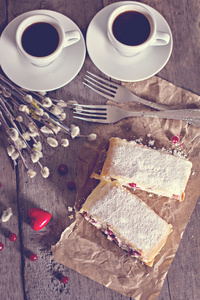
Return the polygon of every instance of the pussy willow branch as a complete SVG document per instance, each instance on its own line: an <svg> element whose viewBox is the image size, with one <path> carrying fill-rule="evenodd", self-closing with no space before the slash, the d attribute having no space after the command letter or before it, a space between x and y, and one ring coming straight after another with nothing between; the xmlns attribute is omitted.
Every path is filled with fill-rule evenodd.
<svg viewBox="0 0 200 300"><path fill-rule="evenodd" d="M0 82L0 86L2 90L6 93L9 93L13 104L17 105L18 107L19 103L12 97L12 94L16 97L21 104L25 105L30 109L35 112L36 110L35 106L28 103L23 99L27 94L19 88L15 87L9 80L5 78L0 74L0 80L2 80L5 85L4 87ZM69 127L68 127L59 120L56 115L53 114L48 108L43 106L42 103L41 103L34 98L34 100L33 101L41 108L46 112L47 112L50 117L50 118L47 120L53 124L58 126L68 134L70 134L71 131ZM32 94L31 93L38 97L42 101L45 97L34 92L28 92L28 94ZM41 119L41 123L43 121L42 117Z"/></svg>
<svg viewBox="0 0 200 300"><path fill-rule="evenodd" d="M31 148L27 142L23 137L20 131L14 121L14 117L10 113L3 101L2 97L0 95L0 102L2 106L5 110L8 120L10 121L12 125L17 131L20 137L25 143L28 148L26 149L29 150L30 152Z"/></svg>
<svg viewBox="0 0 200 300"><path fill-rule="evenodd" d="M39 159L43 157L43 149L42 142L46 142L50 147L56 147L60 145L67 148L69 144L68 138L58 135L59 131L70 135L72 139L81 136L92 140L96 139L96 134L90 134L87 136L80 135L80 130L78 126L71 124L70 128L62 122L66 117L64 110L65 107L72 108L72 101L57 100L33 91L26 91L12 83L9 79L0 74L0 124L6 133L8 145L7 152L16 165L17 158L20 157L27 171L28 176L32 178L36 175L36 172L28 167L25 159L22 154L25 147L33 164L37 163L41 169L40 172L45 179L49 176L49 169L45 166L43 167Z"/></svg>
<svg viewBox="0 0 200 300"><path fill-rule="evenodd" d="M9 143L14 145L15 148L19 154L22 161L26 169L28 170L28 167L24 158L16 143L14 142L16 141L14 141L9 138ZM5 119L2 112L0 110L0 119L2 123L2 124L4 127L5 131L9 130L9 128L10 128Z"/></svg>

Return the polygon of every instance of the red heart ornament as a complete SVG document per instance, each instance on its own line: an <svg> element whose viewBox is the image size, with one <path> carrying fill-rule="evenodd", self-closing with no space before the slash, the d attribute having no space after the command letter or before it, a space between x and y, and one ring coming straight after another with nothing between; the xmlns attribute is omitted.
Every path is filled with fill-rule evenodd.
<svg viewBox="0 0 200 300"><path fill-rule="evenodd" d="M48 212L39 208L33 208L29 210L28 215L31 220L31 226L33 230L38 231L45 227L47 225L51 218L51 214Z"/></svg>

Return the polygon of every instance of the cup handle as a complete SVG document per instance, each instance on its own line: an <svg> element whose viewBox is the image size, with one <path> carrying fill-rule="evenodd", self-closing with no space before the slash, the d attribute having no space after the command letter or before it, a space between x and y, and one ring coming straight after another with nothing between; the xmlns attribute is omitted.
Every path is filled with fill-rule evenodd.
<svg viewBox="0 0 200 300"><path fill-rule="evenodd" d="M154 46L158 46L167 45L169 43L170 39L170 35L167 33L162 32L158 31L157 30L156 35L154 41L150 44Z"/></svg>
<svg viewBox="0 0 200 300"><path fill-rule="evenodd" d="M67 47L79 41L80 39L80 33L77 31L67 31L69 32L65 32L65 36L64 47Z"/></svg>

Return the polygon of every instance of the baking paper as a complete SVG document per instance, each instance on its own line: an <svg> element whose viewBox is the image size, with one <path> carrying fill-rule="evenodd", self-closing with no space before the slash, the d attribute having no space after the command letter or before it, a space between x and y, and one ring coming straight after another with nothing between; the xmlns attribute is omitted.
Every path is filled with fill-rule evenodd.
<svg viewBox="0 0 200 300"><path fill-rule="evenodd" d="M200 194L199 174L200 164L200 129L183 121L136 117L125 119L115 124L108 125L102 124L97 124L95 130L98 138L92 142L86 142L81 149L78 159L78 173L76 182L77 192L75 207L77 214L75 222L63 232L59 242L52 249L55 260L100 283L126 296L139 300L156 299L160 292L171 263L176 253L184 231ZM186 196L183 202L137 190L133 191L160 216L173 226L173 231L169 236L167 242L155 259L153 267L149 267L137 259L130 256L113 242L108 240L103 233L87 222L78 212L87 197L98 183L96 179L89 178L93 172L100 173L104 161L111 137L118 137L133 140L139 143L189 159L193 164L192 171L186 189ZM200 97L188 91L182 89L154 75L154 77L138 83L122 83L134 93L146 99L167 105L171 108L198 108ZM152 110L142 105L131 102L122 104L109 103L128 110ZM172 136L177 136L180 141L173 145Z"/></svg>

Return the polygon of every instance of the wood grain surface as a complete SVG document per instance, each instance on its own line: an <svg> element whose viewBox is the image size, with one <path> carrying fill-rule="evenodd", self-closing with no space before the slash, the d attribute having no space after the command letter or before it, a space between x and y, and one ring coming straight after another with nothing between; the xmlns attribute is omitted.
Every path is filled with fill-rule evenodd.
<svg viewBox="0 0 200 300"><path fill-rule="evenodd" d="M68 191L67 182L75 180L77 171L77 156L84 139L72 139L68 148L45 149L44 165L48 165L51 175L47 180L38 175L32 179L28 178L21 161L14 170L4 148L3 135L0 127L0 216L7 207L12 207L13 215L7 224L0 222L0 241L6 246L0 253L0 288L1 294L0 299L5 300L91 300L124 300L129 299L97 283L54 261L50 248L58 241L62 232L73 220L69 219L69 213L66 207L74 205L76 190ZM165 79L176 85L200 95L199 74L200 76L200 2L195 0L153 0L140 1L150 5L163 15L171 27L174 45L172 55L168 63L157 75ZM200 201L198 201L184 234L177 253L166 278L163 288L157 300L198 300L200 296L200 270L199 266L200 256L200 238L199 234L200 222ZM0 32L2 32L6 25L17 16L28 11L38 9L50 9L61 13L72 19L79 27L85 37L89 23L96 13L104 7L118 1L110 0L50 0L46 1L38 0L0 0ZM97 74L98 70L87 55L84 65L75 79L65 86L48 94L58 99L69 100L75 100L81 103L106 103L105 99L96 95L88 89L83 87L82 82L85 72L89 70ZM42 231L34 232L30 226L28 212L31 207L39 207L48 211L52 214L52 220ZM93 130L94 124L86 123L72 120L72 112L67 112L67 125L74 123L80 126L82 134L90 134ZM66 176L60 176L57 171L58 166L63 163L70 168ZM15 232L19 238L14 242L9 241L8 236L10 232ZM28 258L31 253L37 253L39 258L35 262L31 262ZM60 277L64 275L69 277L69 284L63 285L60 281Z"/></svg>

